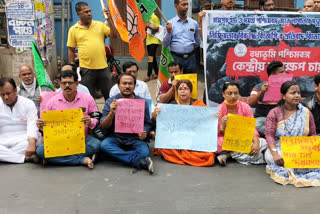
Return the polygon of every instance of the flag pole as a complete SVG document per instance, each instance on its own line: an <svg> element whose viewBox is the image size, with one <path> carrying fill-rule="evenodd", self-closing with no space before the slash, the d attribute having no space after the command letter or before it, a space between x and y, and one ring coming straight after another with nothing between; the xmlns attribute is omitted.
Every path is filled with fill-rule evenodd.
<svg viewBox="0 0 320 214"><path fill-rule="evenodd" d="M157 10L166 23L168 22L168 21L164 15L159 7L157 7Z"/></svg>
<svg viewBox="0 0 320 214"><path fill-rule="evenodd" d="M100 3L103 10L107 8L105 6L103 0L100 0ZM106 20L107 20L108 17L107 16L103 11L103 15Z"/></svg>

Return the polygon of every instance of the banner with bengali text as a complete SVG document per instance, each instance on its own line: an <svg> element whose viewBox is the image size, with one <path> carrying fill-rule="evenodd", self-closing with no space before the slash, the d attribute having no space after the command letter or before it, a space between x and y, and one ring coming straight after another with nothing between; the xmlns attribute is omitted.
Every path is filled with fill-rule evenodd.
<svg viewBox="0 0 320 214"><path fill-rule="evenodd" d="M209 105L215 105L223 101L222 92L222 87L224 82L233 80L238 82L240 86L240 95L247 98L253 88L256 84L269 80L266 70L268 64L273 61L280 61L284 63L285 69L288 73L293 74L293 80L299 83L301 87L303 97L310 96L314 91L313 77L319 73L320 69L320 13L273 12L243 11L216 11L206 11L206 15L203 21L203 44L207 97Z"/></svg>

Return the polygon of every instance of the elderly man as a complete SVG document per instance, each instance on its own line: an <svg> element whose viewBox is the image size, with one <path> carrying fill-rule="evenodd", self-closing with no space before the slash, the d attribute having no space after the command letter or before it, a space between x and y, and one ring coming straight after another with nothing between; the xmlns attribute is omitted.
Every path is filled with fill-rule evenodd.
<svg viewBox="0 0 320 214"><path fill-rule="evenodd" d="M181 74L185 71L181 69L181 64L180 64L176 62L171 62L168 66L168 70L170 78L167 82L164 82L161 86L159 90L159 102L162 103L169 103L174 100L175 100L175 96L176 86L178 82L178 81L174 79L174 76L180 74Z"/></svg>
<svg viewBox="0 0 320 214"><path fill-rule="evenodd" d="M273 0L259 0L259 5L260 11L273 11L274 7L274 3Z"/></svg>
<svg viewBox="0 0 320 214"><path fill-rule="evenodd" d="M18 95L25 97L33 101L36 106L38 112L39 114L40 108L39 102L40 103L41 102L40 89L37 82L35 78L35 75L31 67L27 65L22 65L20 68L19 76L22 82L20 83L22 84L17 87L18 93ZM52 91L49 87L45 86L41 86L41 91Z"/></svg>
<svg viewBox="0 0 320 214"><path fill-rule="evenodd" d="M70 63L75 64L75 48L78 47L78 50L83 84L90 90L92 96L96 87L100 89L105 99L109 99L109 91L111 87L111 73L109 68L108 68L104 43L106 37L117 38L117 31L111 17L105 9L104 13L108 16L107 21L110 27L110 28L101 22L92 20L92 15L91 10L87 3L83 2L78 2L75 7L75 9L80 20L75 25L71 27L68 33L68 40L67 44L68 48L68 59Z"/></svg>
<svg viewBox="0 0 320 214"><path fill-rule="evenodd" d="M197 65L196 58L195 54L196 50L200 45L201 40L199 32L199 26L197 22L187 16L188 6L188 0L174 0L174 5L178 14L175 17L167 22L164 31L163 45L170 48L170 50L175 61L180 63L183 67L185 73L197 73Z"/></svg>
<svg viewBox="0 0 320 214"><path fill-rule="evenodd" d="M313 12L314 10L314 1L312 0L306 0L304 4L304 7L303 12Z"/></svg>
<svg viewBox="0 0 320 214"><path fill-rule="evenodd" d="M65 165L84 165L90 168L94 167L93 159L92 156L99 151L99 147L100 141L92 136L88 134L88 128L93 129L97 125L99 121L94 118L90 118L89 114L93 113L98 111L96 104L94 100L91 95L87 94L77 91L78 81L78 77L75 71L68 70L61 73L60 78L60 87L62 88L62 92L53 97L48 101L47 110L56 110L73 109L82 108L84 117L80 120L85 123L85 131L86 153L60 157L49 158L45 158L44 153L44 146L42 143L37 149L37 153L39 157L50 163ZM37 126L41 128L46 124L44 120L38 118L37 122Z"/></svg>
<svg viewBox="0 0 320 214"><path fill-rule="evenodd" d="M136 80L134 76L130 74L123 73L118 79L118 86L120 90L120 94L109 98L106 102L103 111L103 115L100 121L103 129L111 135L103 140L100 146L101 151L105 153L112 158L119 161L136 168L144 169L148 170L151 175L154 171L153 167L153 163L149 155L149 148L146 141L151 128L151 121L150 119L149 108L146 101L145 103L144 126L144 131L138 134L120 133L115 133L115 114L117 106L117 100L122 98L133 99L144 99L134 94L135 84L136 86Z"/></svg>
<svg viewBox="0 0 320 214"><path fill-rule="evenodd" d="M145 82L139 80L136 80L135 90L134 91L135 95L139 96L145 99L152 99L149 91L148 86ZM124 73L130 74L132 75L137 79L138 75L138 71L139 69L138 65L134 62L130 61L123 63L122 69ZM117 84L113 86L110 91L110 97L114 96L120 93L120 91L118 85L119 84Z"/></svg>
<svg viewBox="0 0 320 214"><path fill-rule="evenodd" d="M40 136L40 135L36 126L37 114L37 110L35 104L30 100L24 97L17 95L17 90L15 82L12 78L0 78L0 97L1 95L0 105L0 161L15 163L24 163L25 161L38 162L38 159L35 153L36 149L36 144Z"/></svg>

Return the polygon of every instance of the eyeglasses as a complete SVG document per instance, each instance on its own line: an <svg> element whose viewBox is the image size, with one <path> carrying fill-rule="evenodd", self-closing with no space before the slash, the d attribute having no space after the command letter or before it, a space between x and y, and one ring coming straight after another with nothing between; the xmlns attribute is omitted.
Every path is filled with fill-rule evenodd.
<svg viewBox="0 0 320 214"><path fill-rule="evenodd" d="M76 83L77 82L60 82L60 84L64 86L68 85L72 85Z"/></svg>

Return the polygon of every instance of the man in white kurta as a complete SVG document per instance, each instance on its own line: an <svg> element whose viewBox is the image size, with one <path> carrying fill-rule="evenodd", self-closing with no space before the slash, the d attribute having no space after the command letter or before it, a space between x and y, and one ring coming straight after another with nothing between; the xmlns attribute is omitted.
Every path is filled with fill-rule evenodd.
<svg viewBox="0 0 320 214"><path fill-rule="evenodd" d="M36 148L36 142L40 135L36 126L37 114L37 110L35 104L27 98L17 95L17 89L14 80L10 78L0 78L0 97L1 95L0 104L0 161L16 163L23 163L26 161L34 161L37 159L35 154Z"/></svg>

